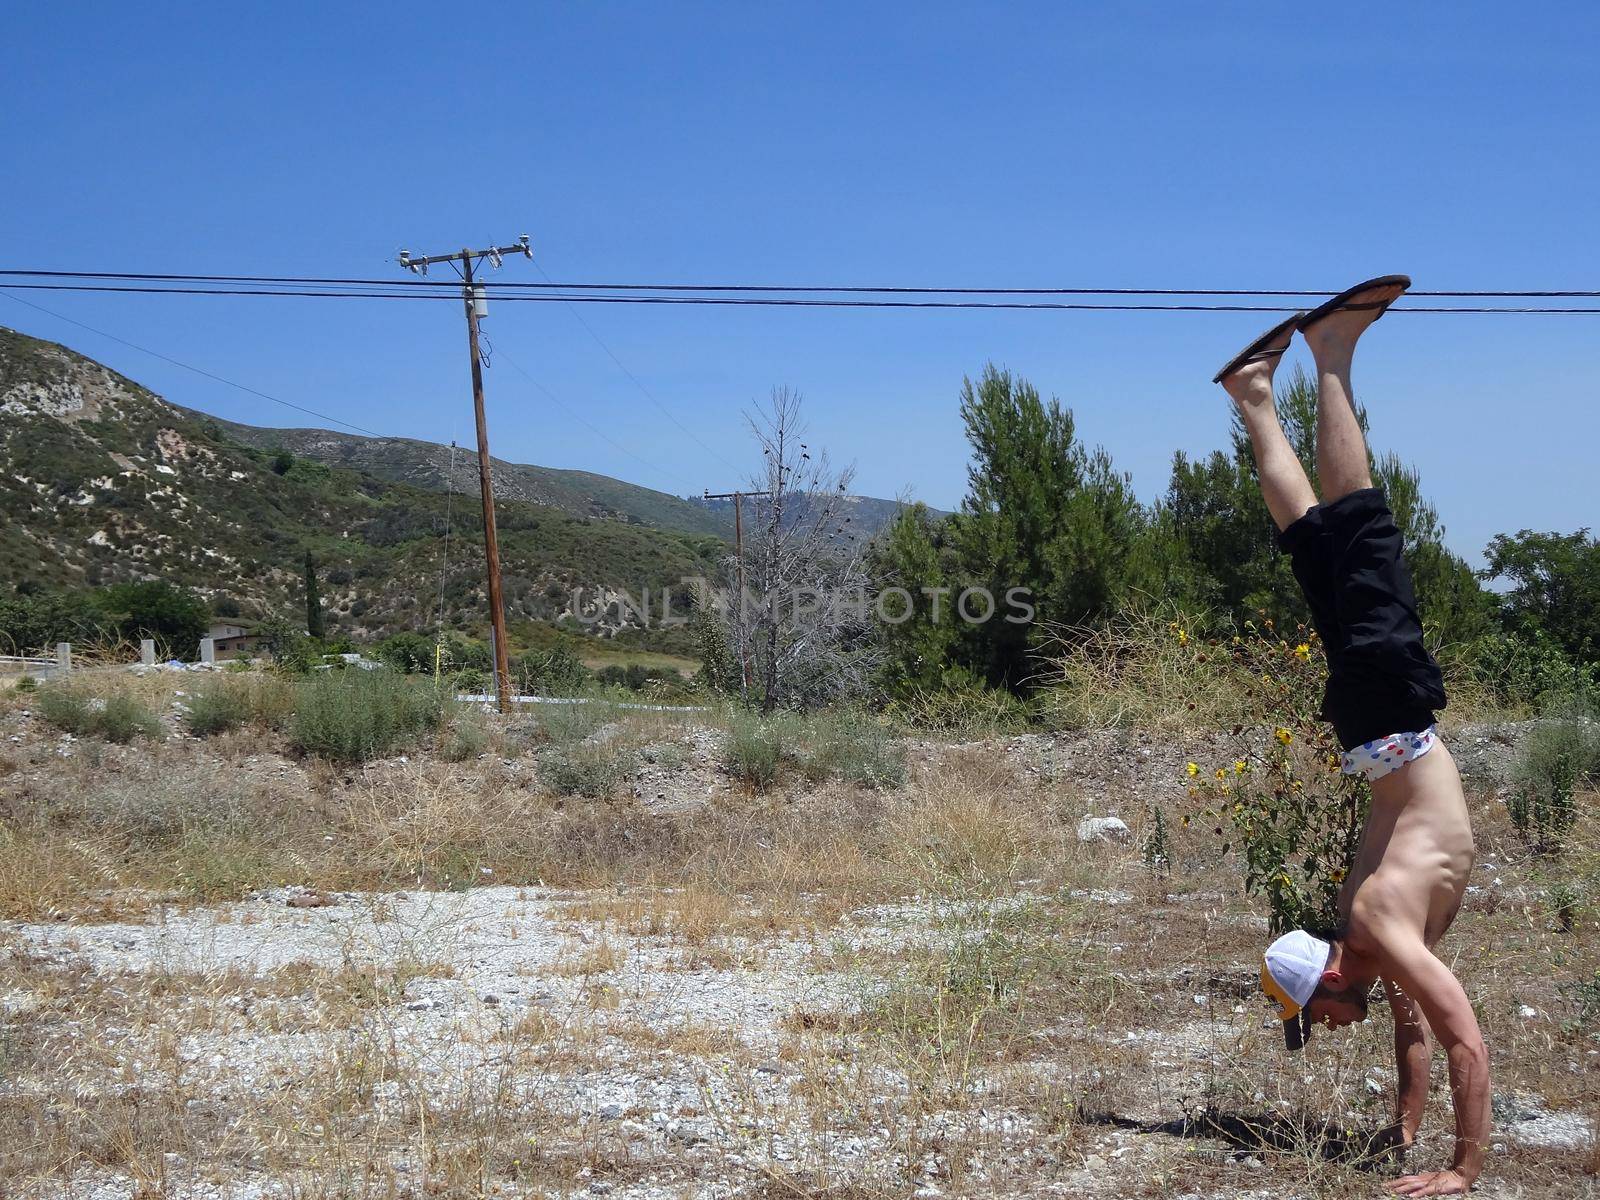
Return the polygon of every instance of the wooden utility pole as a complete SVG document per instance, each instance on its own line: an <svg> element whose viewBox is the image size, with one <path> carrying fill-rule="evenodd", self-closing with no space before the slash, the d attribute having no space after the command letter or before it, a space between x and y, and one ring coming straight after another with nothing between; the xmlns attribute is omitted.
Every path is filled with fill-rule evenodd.
<svg viewBox="0 0 1600 1200"><path fill-rule="evenodd" d="M739 654L741 666L743 691L748 693L749 683L749 657L744 635L744 608L745 586L742 529L742 501L747 496L755 497L770 496L770 491L750 492L737 491L715 494L703 490L703 499L708 500L730 499L734 501L735 514L736 568L737 579L736 626L739 632Z"/></svg>
<svg viewBox="0 0 1600 1200"><path fill-rule="evenodd" d="M462 278L476 426L485 545L487 584L493 645L495 688L499 712L508 712L511 706L508 644L505 626L500 566L484 398L478 322L487 310L486 298L474 280L474 266L485 259L498 269L505 254L519 253L532 259L528 235L522 235L518 244L415 258L402 249L398 261L403 268L425 275L430 264L449 262Z"/></svg>

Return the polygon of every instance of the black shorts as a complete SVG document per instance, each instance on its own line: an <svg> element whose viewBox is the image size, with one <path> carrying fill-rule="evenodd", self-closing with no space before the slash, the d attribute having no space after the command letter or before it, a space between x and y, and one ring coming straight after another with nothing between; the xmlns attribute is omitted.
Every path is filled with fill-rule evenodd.
<svg viewBox="0 0 1600 1200"><path fill-rule="evenodd" d="M1330 503L1317 505L1279 534L1279 545L1289 556L1329 659L1329 675L1321 716L1332 723L1345 750L1387 734L1427 729L1447 702L1440 670L1425 646L1410 573L1403 556L1402 539L1381 488L1354 491Z"/></svg>

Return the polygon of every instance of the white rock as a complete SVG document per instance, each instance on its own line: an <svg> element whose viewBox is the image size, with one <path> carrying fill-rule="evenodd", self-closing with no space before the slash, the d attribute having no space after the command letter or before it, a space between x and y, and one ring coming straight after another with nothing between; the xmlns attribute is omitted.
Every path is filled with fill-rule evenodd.
<svg viewBox="0 0 1600 1200"><path fill-rule="evenodd" d="M1077 836L1079 841L1085 843L1096 841L1125 841L1131 837L1131 830L1120 818L1086 816L1077 825Z"/></svg>

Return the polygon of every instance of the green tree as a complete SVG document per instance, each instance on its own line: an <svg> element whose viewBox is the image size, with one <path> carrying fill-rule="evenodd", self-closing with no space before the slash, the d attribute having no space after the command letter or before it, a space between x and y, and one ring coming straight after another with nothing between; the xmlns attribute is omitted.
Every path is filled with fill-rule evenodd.
<svg viewBox="0 0 1600 1200"><path fill-rule="evenodd" d="M875 595L884 595L894 588L903 590L885 598L882 631L888 654L883 668L885 685L897 692L942 686L957 662L958 626L950 614L954 599L951 579L954 555L946 544L944 524L935 520L925 504L917 503L901 508L873 544L867 561Z"/></svg>
<svg viewBox="0 0 1600 1200"><path fill-rule="evenodd" d="M314 555L308 550L305 555L304 564L304 575L307 633L311 638L321 641L325 636L325 624L318 583Z"/></svg>
<svg viewBox="0 0 1600 1200"><path fill-rule="evenodd" d="M106 633L106 617L88 596L78 593L19 588L13 597L0 597L0 653L27 653L44 651L61 641L78 642L97 640Z"/></svg>
<svg viewBox="0 0 1600 1200"><path fill-rule="evenodd" d="M1014 588L1028 589L1036 614L1028 624L996 618L969 628L978 652L975 666L990 683L1022 691L1033 671L1030 650L1038 626L1089 623L1113 611L1137 582L1133 569L1143 560L1137 551L1147 523L1126 475L1117 473L1103 449L1087 450L1078 439L1073 414L1053 398L1046 404L1031 384L989 364L977 383L963 381L961 412L974 455L969 470L969 494L951 524L951 535L969 580L986 585L998 603Z"/></svg>
<svg viewBox="0 0 1600 1200"><path fill-rule="evenodd" d="M1510 629L1531 638L1548 637L1575 663L1600 662L1600 543L1585 527L1569 535L1523 530L1514 535L1499 534L1489 543L1487 577L1506 580L1512 586L1502 601L1502 618Z"/></svg>
<svg viewBox="0 0 1600 1200"><path fill-rule="evenodd" d="M199 641L207 632L210 622L209 607L195 592L160 581L117 584L95 595L95 602L119 636L132 641L148 637L155 640L159 657L196 654Z"/></svg>

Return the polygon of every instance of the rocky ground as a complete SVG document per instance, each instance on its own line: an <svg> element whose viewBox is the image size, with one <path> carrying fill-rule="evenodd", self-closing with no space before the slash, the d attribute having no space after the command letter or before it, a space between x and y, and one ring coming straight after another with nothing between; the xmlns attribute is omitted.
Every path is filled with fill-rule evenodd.
<svg viewBox="0 0 1600 1200"><path fill-rule="evenodd" d="M272 885L220 904L167 897L0 924L1 1136L10 1141L0 1194L106 1198L541 1195L628 1197L1271 1196L1377 1195L1389 1169L1356 1162L1393 1104L1386 1014L1289 1058L1253 984L1265 924L1224 873L1154 880L1139 861L1148 801L1173 794L1185 761L1218 748L1114 731L912 746L911 794L958 773L997 807L1015 796L1052 797L1065 864L996 888L946 887L843 908L745 891L724 895L622 879L584 889L482 879L454 890L357 891ZM1502 835L1505 752L1520 731L1504 727L1451 730L1448 741L1472 782L1481 853L1471 900L1448 944L1496 1053L1495 1145L1481 1195L1594 1194L1600 1052L1554 980L1595 969L1593 937L1554 930L1531 867ZM686 723L649 734L621 802L671 817L735 801L741 790L718 765L719 731ZM38 774L87 750L15 710L4 717L9 786L45 787ZM265 746L229 762L295 793L344 786ZM1412 1166L1443 1167L1449 1156L1448 1092L1436 1067L1434 1106ZM401 786L417 765L408 755L366 769L365 785ZM129 750L97 748L102 770L125 770ZM807 805L808 785L791 783L777 804ZM934 823L926 836L930 856L955 835ZM494 777L537 770L513 754ZM1049 970L1049 990L1029 989L1033 969Z"/></svg>

